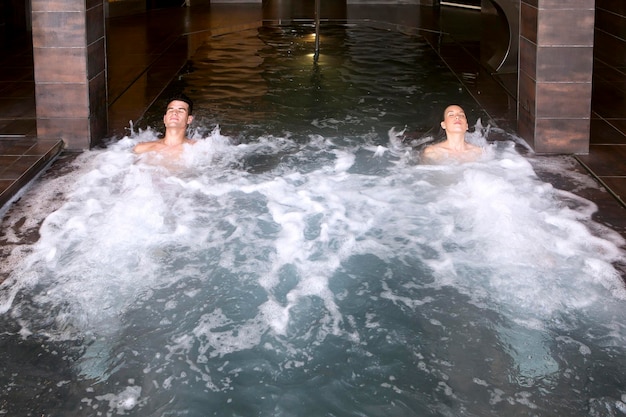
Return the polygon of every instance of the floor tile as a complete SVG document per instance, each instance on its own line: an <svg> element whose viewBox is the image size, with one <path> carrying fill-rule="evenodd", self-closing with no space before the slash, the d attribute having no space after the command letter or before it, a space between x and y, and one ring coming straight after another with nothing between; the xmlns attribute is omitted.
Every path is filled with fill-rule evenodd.
<svg viewBox="0 0 626 417"><path fill-rule="evenodd" d="M597 176L626 176L626 144L622 145L590 145L590 151L588 155L579 155L578 157Z"/></svg>

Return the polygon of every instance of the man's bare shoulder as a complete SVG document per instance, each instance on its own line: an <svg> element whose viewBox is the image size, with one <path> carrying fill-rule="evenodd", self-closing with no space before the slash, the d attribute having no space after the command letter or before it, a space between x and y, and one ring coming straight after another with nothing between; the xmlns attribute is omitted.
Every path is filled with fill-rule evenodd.
<svg viewBox="0 0 626 417"><path fill-rule="evenodd" d="M188 145L193 145L198 142L193 139L185 138L182 143L168 144L165 138L157 140L148 142L143 142L138 144L133 148L133 152L137 154L152 152L156 152L164 154L180 155L183 151L184 147Z"/></svg>
<svg viewBox="0 0 626 417"><path fill-rule="evenodd" d="M164 150L165 146L162 139L159 140L139 143L132 149L134 153L138 154L155 151Z"/></svg>

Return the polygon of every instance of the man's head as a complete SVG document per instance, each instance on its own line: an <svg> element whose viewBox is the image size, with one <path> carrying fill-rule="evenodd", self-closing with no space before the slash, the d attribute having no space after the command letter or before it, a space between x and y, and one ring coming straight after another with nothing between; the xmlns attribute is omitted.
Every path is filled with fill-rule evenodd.
<svg viewBox="0 0 626 417"><path fill-rule="evenodd" d="M193 102L189 97L182 93L177 93L169 98L167 104L168 102L168 106L173 101L181 101L187 103L188 107L188 114L191 115L193 114Z"/></svg>
<svg viewBox="0 0 626 417"><path fill-rule="evenodd" d="M165 114L163 120L166 128L170 129L186 128L193 121L192 108L193 104L191 100L183 94L179 94L169 99Z"/></svg>

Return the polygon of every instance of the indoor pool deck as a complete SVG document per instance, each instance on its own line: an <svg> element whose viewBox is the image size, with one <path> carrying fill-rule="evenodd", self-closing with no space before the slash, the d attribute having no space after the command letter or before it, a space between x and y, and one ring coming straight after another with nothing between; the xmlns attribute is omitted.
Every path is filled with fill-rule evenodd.
<svg viewBox="0 0 626 417"><path fill-rule="evenodd" d="M109 110L109 137L122 137L126 132L130 121L139 119L183 66L202 40L220 33L260 26L263 18L260 4L213 4L213 5L157 10L131 16L107 19ZM36 138L36 130L32 44L30 39L16 39L3 49L0 61L0 208L15 198L21 189L53 162L62 150L62 141ZM478 31L471 29L467 13L476 13L448 7L445 33L440 29L441 19L433 16L429 9L416 6L395 6L357 5L348 7L348 18L391 28L410 29L418 25L428 37L445 38L447 42L438 42L438 50L443 60L453 70L499 127L510 130L515 128L515 101L510 91L515 89L515 74L501 75L496 78L479 65L475 57L480 57L479 42L472 38ZM624 68L606 68L596 60L594 78L590 154L576 156L582 172L586 170L609 192L600 191L593 196L587 196L599 205L602 220L626 237L626 73Z"/></svg>

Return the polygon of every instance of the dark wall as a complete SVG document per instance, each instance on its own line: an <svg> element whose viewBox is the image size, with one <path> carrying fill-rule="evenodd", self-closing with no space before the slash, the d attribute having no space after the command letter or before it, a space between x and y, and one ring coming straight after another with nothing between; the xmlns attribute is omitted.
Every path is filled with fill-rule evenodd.
<svg viewBox="0 0 626 417"><path fill-rule="evenodd" d="M263 14L263 18L267 20L313 19L315 15L315 0L262 0ZM346 0L335 0L331 1L320 1L320 17L323 19L345 19L347 12L347 4Z"/></svg>
<svg viewBox="0 0 626 417"><path fill-rule="evenodd" d="M601 61L603 67L612 68L614 73L606 75L617 82L621 78L620 88L626 89L626 4L625 0L596 0L595 29L595 42L594 55L595 59Z"/></svg>
<svg viewBox="0 0 626 417"><path fill-rule="evenodd" d="M26 0L0 0L0 47L11 40L22 38L29 33L30 29L29 18L27 14L27 7Z"/></svg>

